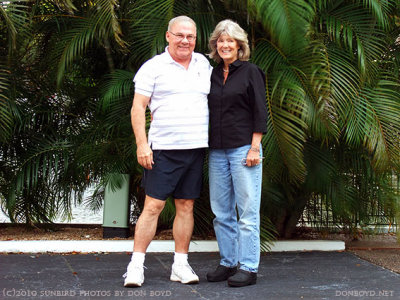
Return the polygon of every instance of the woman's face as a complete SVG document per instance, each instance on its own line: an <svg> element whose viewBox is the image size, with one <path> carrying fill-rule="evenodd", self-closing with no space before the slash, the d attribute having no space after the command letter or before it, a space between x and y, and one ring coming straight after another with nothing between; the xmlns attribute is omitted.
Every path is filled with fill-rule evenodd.
<svg viewBox="0 0 400 300"><path fill-rule="evenodd" d="M238 58L238 51L240 47L238 43L235 39L230 36L226 34L221 34L218 39L217 42L217 51L219 55L223 60L225 64L229 64L237 60Z"/></svg>

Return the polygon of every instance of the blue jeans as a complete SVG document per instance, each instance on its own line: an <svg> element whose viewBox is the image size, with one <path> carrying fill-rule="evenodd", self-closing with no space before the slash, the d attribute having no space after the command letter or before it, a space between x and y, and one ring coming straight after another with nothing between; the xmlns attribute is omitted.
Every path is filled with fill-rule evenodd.
<svg viewBox="0 0 400 300"><path fill-rule="evenodd" d="M239 265L239 268L248 271L257 272L260 258L260 206L262 174L262 164L251 167L244 166L241 161L246 157L251 145L246 145L237 148L227 149L210 149L209 160L209 176L210 198L211 207L215 217L213 223L220 252L221 259L220 264L227 267L231 267Z"/></svg>

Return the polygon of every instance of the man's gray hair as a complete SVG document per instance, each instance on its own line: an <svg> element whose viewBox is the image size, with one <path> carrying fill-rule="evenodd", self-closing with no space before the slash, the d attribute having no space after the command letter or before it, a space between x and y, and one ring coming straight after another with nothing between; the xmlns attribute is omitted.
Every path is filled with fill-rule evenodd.
<svg viewBox="0 0 400 300"><path fill-rule="evenodd" d="M211 51L208 55L209 57L218 63L220 63L222 60L217 51L217 41L221 35L225 34L236 40L239 46L238 55L238 59L244 61L249 60L250 54L250 49L248 43L247 33L235 22L227 19L222 21L218 23L211 36L209 40L209 47Z"/></svg>
<svg viewBox="0 0 400 300"><path fill-rule="evenodd" d="M171 31L172 26L176 23L183 22L189 22L193 24L196 29L196 22L195 24L194 20L187 16L181 15L183 16L178 16L170 20L168 26L168 31Z"/></svg>

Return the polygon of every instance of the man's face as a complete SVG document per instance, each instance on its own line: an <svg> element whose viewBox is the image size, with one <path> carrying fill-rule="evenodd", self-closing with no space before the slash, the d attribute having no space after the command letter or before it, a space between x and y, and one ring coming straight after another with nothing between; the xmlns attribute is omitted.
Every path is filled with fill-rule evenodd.
<svg viewBox="0 0 400 300"><path fill-rule="evenodd" d="M183 21L185 22L177 22L171 26L171 30L166 32L166 38L169 44L169 52L173 59L179 62L182 61L186 61L191 59L192 52L194 51L196 40L195 38L189 41L191 37L196 37L196 29L194 25L190 22ZM184 37L182 40L182 35Z"/></svg>

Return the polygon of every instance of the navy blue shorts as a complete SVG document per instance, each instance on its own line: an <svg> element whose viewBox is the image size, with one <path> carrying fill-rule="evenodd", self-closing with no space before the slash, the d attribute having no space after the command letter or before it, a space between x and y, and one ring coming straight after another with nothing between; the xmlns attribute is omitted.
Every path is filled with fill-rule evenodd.
<svg viewBox="0 0 400 300"><path fill-rule="evenodd" d="M142 184L145 190L146 195L159 200L166 200L170 195L177 199L194 199L199 198L202 186L202 176L205 153L204 147L198 149L180 150L153 150L153 159L154 163L151 170L144 169Z"/></svg>

